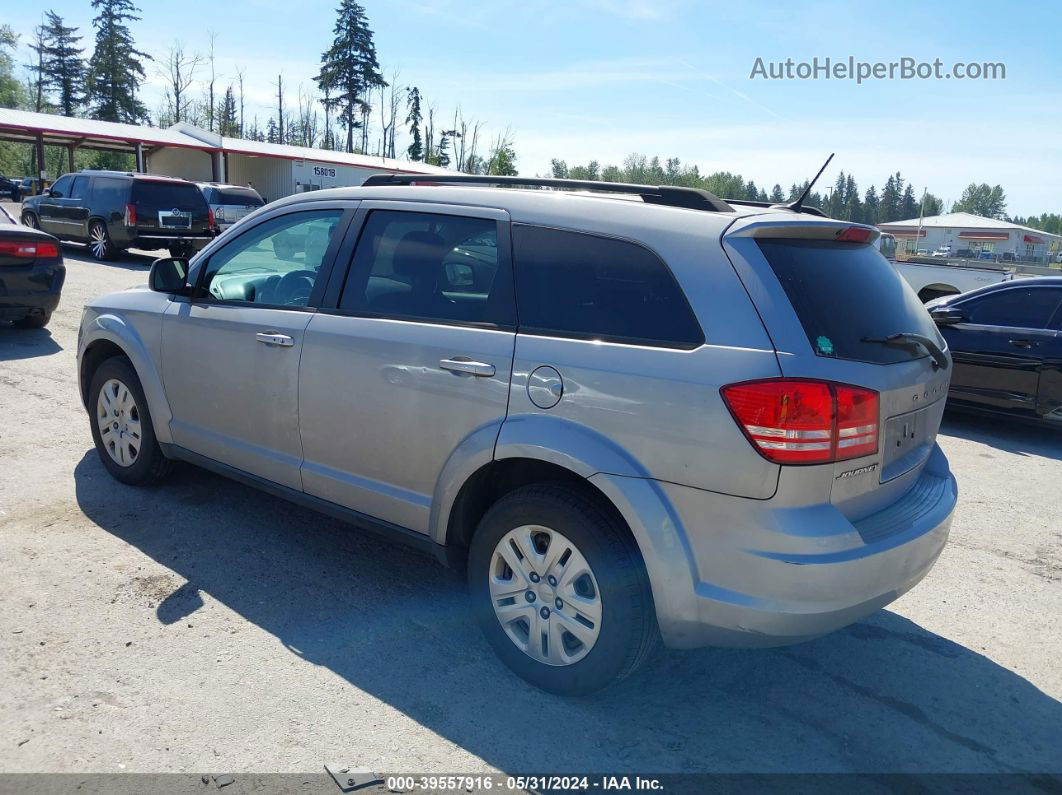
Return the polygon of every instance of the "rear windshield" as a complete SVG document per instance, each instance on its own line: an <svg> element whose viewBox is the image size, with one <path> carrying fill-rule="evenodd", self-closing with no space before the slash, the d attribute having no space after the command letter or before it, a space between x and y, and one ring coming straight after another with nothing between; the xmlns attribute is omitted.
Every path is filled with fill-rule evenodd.
<svg viewBox="0 0 1062 795"><path fill-rule="evenodd" d="M920 348L898 348L862 341L866 338L880 338L902 332L922 334L944 346L934 324L914 292L873 245L812 240L780 239L761 239L758 244L786 293L817 355L877 363L892 363L928 354Z"/></svg>
<svg viewBox="0 0 1062 795"><path fill-rule="evenodd" d="M254 189L238 188L211 188L208 193L211 204L226 205L263 206L263 201Z"/></svg>
<svg viewBox="0 0 1062 795"><path fill-rule="evenodd" d="M134 182L132 190L132 200L138 207L165 210L176 208L183 211L196 210L206 211L206 204L201 192L197 186L193 184L143 181L138 180Z"/></svg>

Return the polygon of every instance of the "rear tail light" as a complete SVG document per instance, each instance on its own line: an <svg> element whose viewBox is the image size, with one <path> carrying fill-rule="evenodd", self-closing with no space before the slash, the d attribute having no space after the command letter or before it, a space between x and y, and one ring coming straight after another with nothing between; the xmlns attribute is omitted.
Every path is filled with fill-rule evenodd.
<svg viewBox="0 0 1062 795"><path fill-rule="evenodd" d="M836 242L866 243L870 241L873 231L871 228L854 226L843 229L835 238Z"/></svg>
<svg viewBox="0 0 1062 795"><path fill-rule="evenodd" d="M208 208L208 228L211 230L215 230L216 226L216 220L214 211L212 208Z"/></svg>
<svg viewBox="0 0 1062 795"><path fill-rule="evenodd" d="M780 464L826 463L876 454L878 447L879 396L877 392L860 387L830 382L779 378L723 386L721 393L732 414L757 451L767 459Z"/></svg>
<svg viewBox="0 0 1062 795"><path fill-rule="evenodd" d="M56 243L41 241L0 241L0 256L29 259L46 258L57 258L59 254L59 249Z"/></svg>
<svg viewBox="0 0 1062 795"><path fill-rule="evenodd" d="M128 227L135 227L137 223L137 216L135 204L127 204L125 208L124 224Z"/></svg>

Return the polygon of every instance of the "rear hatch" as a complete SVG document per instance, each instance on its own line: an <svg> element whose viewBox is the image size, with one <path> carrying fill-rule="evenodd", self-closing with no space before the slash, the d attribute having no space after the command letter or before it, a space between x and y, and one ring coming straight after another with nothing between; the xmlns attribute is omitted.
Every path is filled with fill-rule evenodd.
<svg viewBox="0 0 1062 795"><path fill-rule="evenodd" d="M755 303L776 350L783 377L856 386L877 393L877 423L867 419L861 429L876 424L876 451L815 466L830 469L829 500L852 520L877 512L911 488L932 452L942 416L950 374L945 343L916 294L875 247L876 229L841 222L782 213L743 219L735 223L724 236L724 248ZM884 342L896 334L915 335Z"/></svg>
<svg viewBox="0 0 1062 795"><path fill-rule="evenodd" d="M137 231L142 234L182 236L202 236L209 233L209 209L200 189L193 183L188 182L136 179L133 184L131 198L135 213Z"/></svg>
<svg viewBox="0 0 1062 795"><path fill-rule="evenodd" d="M216 222L220 225L229 225L241 219L263 205L263 201L257 192L251 188L243 188L238 187L211 187L206 193L209 204L214 209Z"/></svg>

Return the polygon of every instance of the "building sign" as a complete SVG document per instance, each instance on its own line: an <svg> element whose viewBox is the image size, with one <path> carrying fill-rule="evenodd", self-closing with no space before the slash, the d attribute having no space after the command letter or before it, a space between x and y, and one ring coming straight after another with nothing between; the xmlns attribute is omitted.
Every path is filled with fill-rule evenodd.
<svg viewBox="0 0 1062 795"><path fill-rule="evenodd" d="M327 177L336 178L336 169L331 167L327 167L313 166L313 175L317 177Z"/></svg>

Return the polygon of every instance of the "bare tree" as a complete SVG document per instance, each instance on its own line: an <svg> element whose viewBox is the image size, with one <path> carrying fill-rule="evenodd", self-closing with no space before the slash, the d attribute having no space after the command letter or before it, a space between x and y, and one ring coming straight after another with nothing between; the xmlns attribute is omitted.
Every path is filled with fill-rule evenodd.
<svg viewBox="0 0 1062 795"><path fill-rule="evenodd" d="M319 139L318 120L316 105L319 101L317 95L312 90L304 90L300 84L298 95L298 111L297 126L301 145L307 147L316 147Z"/></svg>
<svg viewBox="0 0 1062 795"><path fill-rule="evenodd" d="M209 65L210 77L207 84L206 111L207 122L209 130L214 131L216 111L215 90L216 75L215 66L215 45L217 34L214 32L208 32L209 49L208 50L207 61Z"/></svg>
<svg viewBox="0 0 1062 795"><path fill-rule="evenodd" d="M285 127L284 118L283 81L281 72L278 76L276 85L277 89L277 99L278 121L277 127L279 139L278 143L285 143L285 135L286 131Z"/></svg>
<svg viewBox="0 0 1062 795"><path fill-rule="evenodd" d="M245 102L244 85L245 67L237 67L237 77L239 96L239 134L242 139L245 131L244 121L244 114Z"/></svg>
<svg viewBox="0 0 1062 795"><path fill-rule="evenodd" d="M404 86L399 85L400 72L394 69L388 83L378 86L381 127L381 135L379 152L381 156L394 158L396 134L399 123L398 117L406 90Z"/></svg>
<svg viewBox="0 0 1062 795"><path fill-rule="evenodd" d="M159 62L157 73L166 80L166 100L171 104L172 118L175 123L184 120L187 114L187 106L186 92L195 80L195 75L202 62L202 56L197 53L187 53L181 41L175 41L168 51L164 62Z"/></svg>

